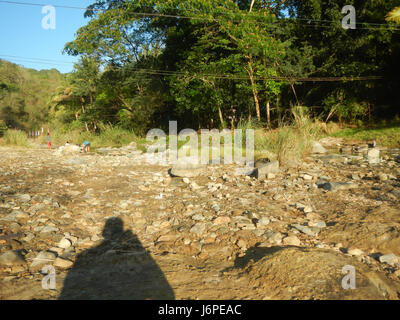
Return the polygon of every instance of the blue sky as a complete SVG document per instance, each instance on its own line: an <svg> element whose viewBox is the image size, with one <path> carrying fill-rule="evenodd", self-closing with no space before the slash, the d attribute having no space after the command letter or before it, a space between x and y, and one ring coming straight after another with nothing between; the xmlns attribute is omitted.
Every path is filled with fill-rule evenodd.
<svg viewBox="0 0 400 320"><path fill-rule="evenodd" d="M39 70L55 68L64 73L71 71L77 58L62 53L65 43L74 39L74 35L79 28L87 24L89 20L83 17L84 10L61 8L56 7L56 26L55 30L45 30L42 26L42 20L46 15L42 13L42 7L4 3L0 3L0 59L7 60L26 67ZM84 8L95 1L93 0L15 0L18 2L66 6L80 7ZM43 60L31 60L34 58Z"/></svg>

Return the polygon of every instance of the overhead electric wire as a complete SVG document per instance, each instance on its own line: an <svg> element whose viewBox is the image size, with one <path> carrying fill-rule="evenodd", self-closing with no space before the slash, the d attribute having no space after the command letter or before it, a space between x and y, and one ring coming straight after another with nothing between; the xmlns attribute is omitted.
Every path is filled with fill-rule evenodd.
<svg viewBox="0 0 400 320"><path fill-rule="evenodd" d="M310 77L272 76L270 77L254 77L254 81L273 81L306 82L326 82L349 81L356 81L381 80L385 78L378 76L350 77ZM176 76L186 76L199 79L207 77L218 79L237 80L249 80L249 77L239 76L235 76L232 74L223 74L201 73L190 73L182 71L173 71L156 69L136 68L131 68L131 70L147 75ZM62 61L46 59L5 55L0 54L0 56L11 57L15 57L12 59L23 61L21 62L38 63L56 65ZM74 64L74 62L61 62L65 64Z"/></svg>
<svg viewBox="0 0 400 320"><path fill-rule="evenodd" d="M268 80L281 81L311 82L334 81L352 81L375 80L384 79L381 77L374 76L370 77L318 77L312 78L290 77L263 77L253 78L257 81L264 81ZM24 62L48 64L74 64L74 62L59 61L55 60L36 58L31 58L7 55L0 55L4 57L9 57L15 60L19 60ZM184 72L163 70L143 69L137 69L137 71L150 75L162 75L166 76L179 75L188 75ZM130 12L130 13L139 15L164 17L171 18L176 18L199 19L196 17L183 16L175 15L168 15L156 13L150 13ZM219 79L248 80L248 77L233 77L229 75L207 74L198 74L195 76L204 77L213 77ZM45 6L44 4L25 2L21 2L4 0L0 0L0 3L36 6ZM335 23L340 24L336 21L318 20L307 20L308 22L305 26L310 27L327 28L331 28L331 26L326 26L313 24L313 21ZM59 5L55 5L53 7L73 9L88 10L103 11L98 9L91 9L79 7ZM275 27L279 27L276 22L267 22L267 24L274 25ZM380 30L383 28L359 28L362 29ZM201 19L212 20L216 20L213 18L207 18L201 17ZM281 22L289 21L291 20L284 20ZM27 60L37 60L32 62ZM300 20L305 20L307 19L297 19ZM362 22L357 24L363 24ZM193 74L191 74L192 78Z"/></svg>
<svg viewBox="0 0 400 320"><path fill-rule="evenodd" d="M70 61L64 61L48 59L38 58L32 58L17 56L12 55L8 55L0 54L0 57L4 57L16 59L24 59L35 60L47 62L54 62L60 64L58 63L67 64L74 64L74 62Z"/></svg>
<svg viewBox="0 0 400 320"><path fill-rule="evenodd" d="M25 63L40 64L54 66L65 66L65 65L52 62L35 61L31 61L26 59L20 59L12 58L9 60L5 60L16 64Z"/></svg>
<svg viewBox="0 0 400 320"><path fill-rule="evenodd" d="M325 28L330 26L322 26L313 22L321 22L335 24L341 24L337 21L321 20L312 19L296 18L290 18L283 20L279 20L275 22L268 22L252 21L251 23L262 25L278 26L279 23L289 21L306 21L309 23L301 25L308 26L312 26L318 28ZM202 20L211 21L215 21L217 22L222 19L207 17L202 17L190 16L176 15L157 13L135 12L128 12L130 14L147 17L158 17L173 18ZM381 30L385 29L395 31L400 31L400 28L395 27L387 24L383 24L360 22L356 22L356 24L361 25L369 25L367 24L385 26L384 28L361 27L358 29L367 30ZM47 5L47 4L2 0L0 0L0 3L17 5L38 6L42 7ZM100 9L85 8L81 7L62 5L53 5L53 7L58 8L72 9L99 12L105 11ZM214 11L216 12L202 13L205 14L230 14L235 15L235 13L222 12ZM264 16L258 15L251 15L254 17L265 18ZM243 19L235 22L240 22L243 20L249 22L249 19ZM169 8L175 10L180 10L177 8Z"/></svg>
<svg viewBox="0 0 400 320"><path fill-rule="evenodd" d="M360 81L377 80L381 80L385 78L378 76L352 77L313 77L309 78L301 77L279 76L272 76L270 77L254 77L254 81L273 81L296 82L326 82L349 81ZM249 80L249 77L244 77L234 76L215 74L197 74L181 72L164 71L160 70L144 69L137 69L136 71L146 74L158 75L171 76L178 75L191 77L195 78L212 77L210 78L233 80Z"/></svg>

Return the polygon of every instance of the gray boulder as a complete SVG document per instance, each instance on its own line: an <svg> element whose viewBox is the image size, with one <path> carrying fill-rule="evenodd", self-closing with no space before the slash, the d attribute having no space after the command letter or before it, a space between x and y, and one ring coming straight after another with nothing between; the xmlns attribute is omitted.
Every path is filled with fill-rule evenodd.
<svg viewBox="0 0 400 320"><path fill-rule="evenodd" d="M205 166L205 165L199 163L199 159L197 158L188 158L190 157L180 160L169 170L169 174L174 177L188 177L186 178L195 177L200 175L204 172Z"/></svg>
<svg viewBox="0 0 400 320"><path fill-rule="evenodd" d="M368 152L367 157L369 164L379 164L380 162L380 150L377 148L371 148L373 149L369 149Z"/></svg>
<svg viewBox="0 0 400 320"><path fill-rule="evenodd" d="M264 179L266 178L268 174L275 174L279 173L279 161L271 161L273 162L261 163L257 163L256 161L256 166L257 166L254 170L251 175L258 179Z"/></svg>
<svg viewBox="0 0 400 320"><path fill-rule="evenodd" d="M358 185L353 182L317 182L318 187L328 191L333 191L344 190L353 189L358 187Z"/></svg>
<svg viewBox="0 0 400 320"><path fill-rule="evenodd" d="M325 148L318 142L314 141L315 142L312 142L311 148L311 152L315 154L325 154L327 152Z"/></svg>

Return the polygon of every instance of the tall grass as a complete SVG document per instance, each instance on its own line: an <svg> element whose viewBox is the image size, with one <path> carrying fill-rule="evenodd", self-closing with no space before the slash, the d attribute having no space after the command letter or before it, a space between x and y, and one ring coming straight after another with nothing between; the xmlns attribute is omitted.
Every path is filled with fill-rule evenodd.
<svg viewBox="0 0 400 320"><path fill-rule="evenodd" d="M282 164L292 161L298 160L305 156L311 149L312 141L316 140L324 134L328 133L330 127L317 119L311 118L306 107L297 106L291 108L291 119L281 123L277 129L269 130L263 129L256 123L249 122L241 124L241 129L255 129L254 147L256 159L265 157L272 160L277 159Z"/></svg>
<svg viewBox="0 0 400 320"><path fill-rule="evenodd" d="M3 137L1 138L0 139L0 144L3 145L18 146L25 147L29 147L30 145L28 138L26 133L22 131L11 129L13 130L6 130Z"/></svg>
<svg viewBox="0 0 400 320"><path fill-rule="evenodd" d="M61 128L50 128L51 136L51 141L54 146L64 145L67 141L72 144L82 144L86 140L91 143L92 148L109 147L120 147L139 140L137 136L131 131L114 126L106 125L102 125L98 133L87 132L87 131L78 129L68 130ZM46 135L42 135L39 141L41 143L46 143Z"/></svg>

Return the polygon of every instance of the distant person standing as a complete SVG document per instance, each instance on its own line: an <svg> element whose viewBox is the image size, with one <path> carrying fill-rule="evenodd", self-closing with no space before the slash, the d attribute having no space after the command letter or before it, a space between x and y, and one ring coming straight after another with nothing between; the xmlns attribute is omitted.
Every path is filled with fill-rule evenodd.
<svg viewBox="0 0 400 320"><path fill-rule="evenodd" d="M48 131L46 138L47 145L49 149L52 149L51 140L50 134Z"/></svg>

